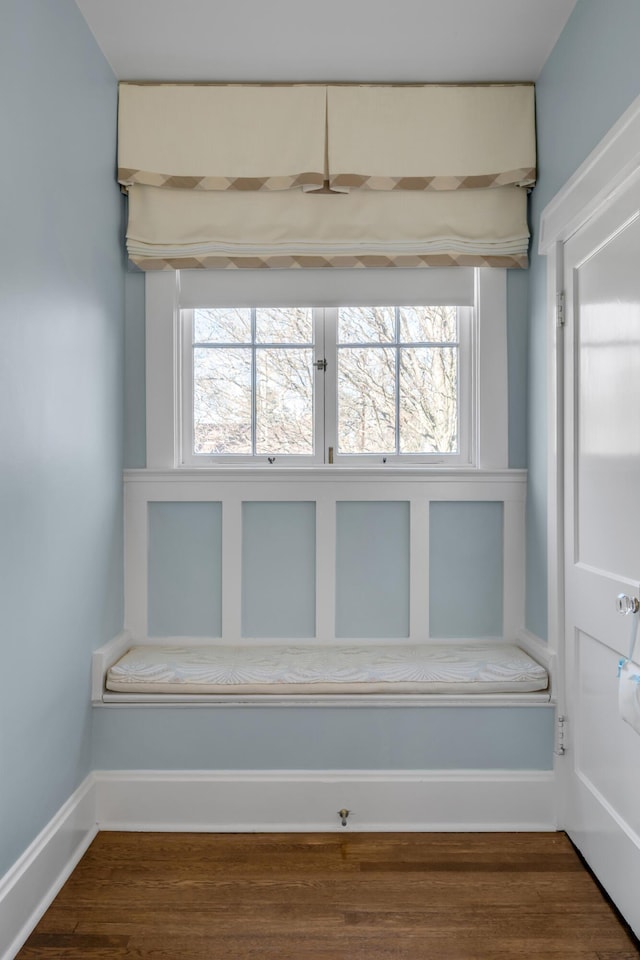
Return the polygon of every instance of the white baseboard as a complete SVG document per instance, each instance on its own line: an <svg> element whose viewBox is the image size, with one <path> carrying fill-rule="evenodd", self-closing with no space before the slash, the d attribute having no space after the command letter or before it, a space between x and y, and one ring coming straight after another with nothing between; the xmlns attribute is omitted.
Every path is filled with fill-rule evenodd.
<svg viewBox="0 0 640 960"><path fill-rule="evenodd" d="M556 830L553 771L357 771L98 771L90 774L4 877L0 879L0 960L12 960L81 858L98 830L233 832L328 832L527 831ZM337 812L345 807L349 812L347 826L342 828Z"/></svg>
<svg viewBox="0 0 640 960"><path fill-rule="evenodd" d="M374 831L510 831L555 830L554 772L538 771L383 771L229 771L209 772L187 771L97 771L97 817L101 830L195 831L216 832ZM345 808L351 811L346 829L339 824L338 811Z"/></svg>
<svg viewBox="0 0 640 960"><path fill-rule="evenodd" d="M71 873L98 831L95 815L96 785L91 773L35 839L20 858L0 880L0 960L11 960L22 946Z"/></svg>

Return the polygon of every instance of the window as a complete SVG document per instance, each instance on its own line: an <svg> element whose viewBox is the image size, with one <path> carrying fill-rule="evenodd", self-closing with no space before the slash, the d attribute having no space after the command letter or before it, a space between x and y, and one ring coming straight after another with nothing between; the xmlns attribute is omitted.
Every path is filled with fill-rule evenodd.
<svg viewBox="0 0 640 960"><path fill-rule="evenodd" d="M506 270L450 268L418 271L239 271L221 274L197 271L149 273L146 278L147 352L147 466L154 469L242 467L387 466L507 468Z"/></svg>
<svg viewBox="0 0 640 960"><path fill-rule="evenodd" d="M409 306L405 307L341 308L337 311L336 403L337 407L336 448L340 456L381 455L385 457L456 457L467 447L465 432L461 424L460 365L465 373L469 363L468 348L461 352L460 325L471 324L471 311L451 306ZM471 336L464 337L465 348L470 345Z"/></svg>
<svg viewBox="0 0 640 960"><path fill-rule="evenodd" d="M182 462L190 465L260 461L267 463L316 462L459 462L468 459L468 417L464 416L472 341L472 310L449 305L312 308L306 307L198 308L182 311Z"/></svg>
<svg viewBox="0 0 640 960"><path fill-rule="evenodd" d="M184 353L184 436L187 441L183 455L185 459L276 456L313 457L315 445L323 446L314 426L314 410L317 404L314 386L314 366L315 346L313 310L306 308L215 308L183 311L183 321L188 331L192 349Z"/></svg>

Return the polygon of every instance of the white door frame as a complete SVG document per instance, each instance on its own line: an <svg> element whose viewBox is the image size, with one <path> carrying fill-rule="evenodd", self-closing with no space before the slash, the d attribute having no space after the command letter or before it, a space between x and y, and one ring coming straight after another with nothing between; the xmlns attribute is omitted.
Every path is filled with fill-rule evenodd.
<svg viewBox="0 0 640 960"><path fill-rule="evenodd" d="M559 323L559 299L564 291L564 245L581 227L611 204L640 166L640 97L638 97L544 209L541 216L538 253L547 258L547 388L548 400L547 433L548 466L547 487L548 497L547 530L548 634L549 653L557 661L558 677L558 713L561 717L566 711L566 684L564 666L564 482L564 347L562 327ZM558 764L558 818L560 827L564 826L562 766Z"/></svg>

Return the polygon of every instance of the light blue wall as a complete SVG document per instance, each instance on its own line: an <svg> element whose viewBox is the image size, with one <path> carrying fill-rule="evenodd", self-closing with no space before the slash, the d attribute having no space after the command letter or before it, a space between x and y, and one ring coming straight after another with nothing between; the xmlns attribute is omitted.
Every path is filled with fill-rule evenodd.
<svg viewBox="0 0 640 960"><path fill-rule="evenodd" d="M116 82L73 0L4 0L0 6L0 184L0 591L2 670L0 685L0 875L10 866L79 784L91 767L89 686L91 650L122 628L122 520L121 497L123 354L123 269L120 250L122 204L115 181Z"/></svg>
<svg viewBox="0 0 640 960"><path fill-rule="evenodd" d="M148 584L148 632L151 637L191 636L220 637L222 630L222 505L218 502L156 502L148 504L149 543Z"/></svg>
<svg viewBox="0 0 640 960"><path fill-rule="evenodd" d="M370 708L342 709L312 708L155 709L148 708L100 709L95 710L93 760L97 769L450 769L551 770L553 758L553 708L522 707L518 708L467 707L459 709L443 708Z"/></svg>
<svg viewBox="0 0 640 960"><path fill-rule="evenodd" d="M541 211L640 92L640 70L638 66L638 44L640 37L640 4L635 0L579 0L537 83L537 128L539 159L539 180L532 196L531 220L534 228L530 275L528 407L529 473L527 527L527 627L542 638L547 636L546 536L547 404L546 350L547 341L545 261L534 253L538 244L537 228Z"/></svg>
<svg viewBox="0 0 640 960"><path fill-rule="evenodd" d="M146 462L145 327L145 280L143 272L128 272L125 277L125 343L124 398L125 421L124 426L124 466L131 468L145 468Z"/></svg>
<svg viewBox="0 0 640 960"><path fill-rule="evenodd" d="M406 638L409 634L409 612L410 502L375 502L338 502L336 511L336 638Z"/></svg>
<svg viewBox="0 0 640 960"><path fill-rule="evenodd" d="M430 506L430 558L429 563L430 637L437 638L501 637L503 630L503 503L487 501L483 502L432 502Z"/></svg>
<svg viewBox="0 0 640 960"><path fill-rule="evenodd" d="M305 638L315 636L316 522L315 502L245 502L242 506L242 636L264 638Z"/></svg>

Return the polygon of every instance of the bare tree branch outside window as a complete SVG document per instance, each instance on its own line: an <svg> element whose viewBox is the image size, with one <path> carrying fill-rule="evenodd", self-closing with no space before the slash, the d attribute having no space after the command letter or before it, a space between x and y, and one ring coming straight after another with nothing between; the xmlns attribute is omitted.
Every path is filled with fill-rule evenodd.
<svg viewBox="0 0 640 960"><path fill-rule="evenodd" d="M456 453L458 445L458 348L457 309L450 306L433 307L377 308L345 308L339 310L338 339L338 422L339 452L348 454L375 453L417 454L422 453Z"/></svg>

